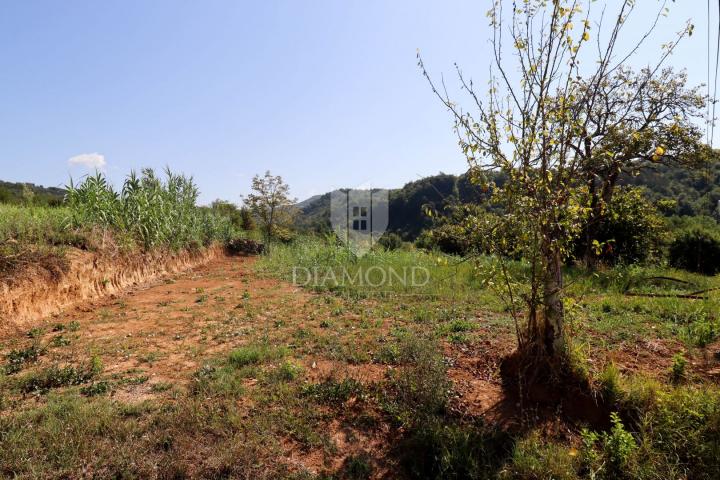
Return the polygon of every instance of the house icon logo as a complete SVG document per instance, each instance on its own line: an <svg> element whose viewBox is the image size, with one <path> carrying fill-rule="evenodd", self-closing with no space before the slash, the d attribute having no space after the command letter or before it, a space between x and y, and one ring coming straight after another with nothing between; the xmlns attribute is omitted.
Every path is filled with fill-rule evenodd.
<svg viewBox="0 0 720 480"><path fill-rule="evenodd" d="M343 189L331 192L330 205L330 217L332 227L337 236L358 256L366 254L377 242L387 228L388 224L389 197L387 189L356 190L352 189Z"/></svg>

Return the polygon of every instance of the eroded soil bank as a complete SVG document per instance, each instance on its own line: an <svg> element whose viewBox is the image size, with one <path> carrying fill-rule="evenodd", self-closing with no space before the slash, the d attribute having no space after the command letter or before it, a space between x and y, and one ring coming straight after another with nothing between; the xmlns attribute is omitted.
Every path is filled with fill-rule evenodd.
<svg viewBox="0 0 720 480"><path fill-rule="evenodd" d="M70 269L58 279L54 279L42 268L30 269L13 281L0 284L0 331L9 331L25 328L36 320L57 313L63 309L83 301L100 298L117 293L128 287L151 281L164 275L176 273L201 265L224 254L223 249L220 245L197 251L165 252L125 255L108 255L76 249L72 249L66 253Z"/></svg>

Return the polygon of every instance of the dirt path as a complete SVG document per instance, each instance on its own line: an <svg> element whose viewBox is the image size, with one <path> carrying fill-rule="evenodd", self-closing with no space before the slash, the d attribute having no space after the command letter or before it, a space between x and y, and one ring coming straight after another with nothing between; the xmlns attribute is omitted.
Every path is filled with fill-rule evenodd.
<svg viewBox="0 0 720 480"><path fill-rule="evenodd" d="M45 342L58 348L49 349L41 358L42 363L75 363L98 355L102 359L105 375L129 378L125 388L115 393L123 399L139 399L157 389L157 384L185 384L196 370L214 355L253 341L254 334L270 325L279 314L296 314L293 323L301 325L305 322L300 318L311 295L276 280L261 278L253 272L254 258L221 257L202 266L126 291L120 295L81 304L74 308L44 320L31 331L30 336L43 337ZM26 337L16 336L4 342L3 352L29 342Z"/></svg>

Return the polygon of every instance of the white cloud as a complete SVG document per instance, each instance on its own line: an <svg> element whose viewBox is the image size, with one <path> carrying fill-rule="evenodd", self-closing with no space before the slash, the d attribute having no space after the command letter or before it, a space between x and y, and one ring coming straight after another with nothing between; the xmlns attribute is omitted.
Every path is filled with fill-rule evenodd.
<svg viewBox="0 0 720 480"><path fill-rule="evenodd" d="M86 153L84 154L77 155L68 159L68 164L71 166L82 165L89 169L95 169L102 170L106 165L106 161L104 155L97 153Z"/></svg>

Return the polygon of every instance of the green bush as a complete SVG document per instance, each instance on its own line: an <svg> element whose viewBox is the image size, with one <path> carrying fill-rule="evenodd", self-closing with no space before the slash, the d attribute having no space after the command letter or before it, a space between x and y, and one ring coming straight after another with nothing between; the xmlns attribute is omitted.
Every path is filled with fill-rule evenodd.
<svg viewBox="0 0 720 480"><path fill-rule="evenodd" d="M613 264L621 263L628 264L640 262L659 255L665 231L665 224L656 207L645 198L644 190L640 188L624 187L617 190L598 229L596 238L590 239L594 246L595 252L601 261ZM585 235L581 234L575 244L574 249L576 258L581 258L585 250L587 240Z"/></svg>
<svg viewBox="0 0 720 480"><path fill-rule="evenodd" d="M402 238L398 234L391 232L387 232L382 235L377 243L387 250L396 250L402 247L403 243Z"/></svg>
<svg viewBox="0 0 720 480"><path fill-rule="evenodd" d="M683 232L674 240L670 247L669 254L669 261L672 266L690 271L709 275L713 275L720 272L720 235L710 231L701 229L691 229L693 230Z"/></svg>

